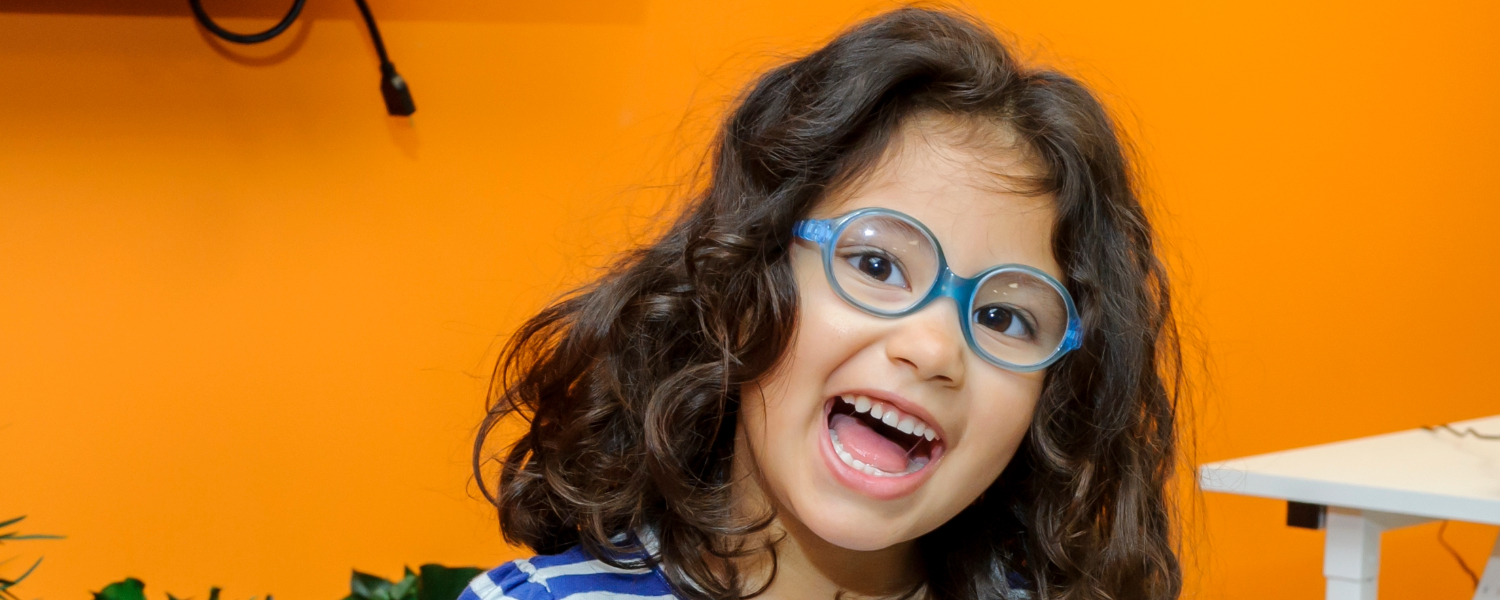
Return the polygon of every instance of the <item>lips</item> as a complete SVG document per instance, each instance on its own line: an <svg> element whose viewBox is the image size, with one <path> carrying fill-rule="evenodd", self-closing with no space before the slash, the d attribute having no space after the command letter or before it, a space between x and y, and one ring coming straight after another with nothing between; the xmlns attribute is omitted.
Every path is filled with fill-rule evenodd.
<svg viewBox="0 0 1500 600"><path fill-rule="evenodd" d="M936 427L910 411L903 411L893 403L861 394L845 394L832 399L827 415L828 441L835 459L848 469L884 484L895 484L921 472L942 453L943 442Z"/></svg>

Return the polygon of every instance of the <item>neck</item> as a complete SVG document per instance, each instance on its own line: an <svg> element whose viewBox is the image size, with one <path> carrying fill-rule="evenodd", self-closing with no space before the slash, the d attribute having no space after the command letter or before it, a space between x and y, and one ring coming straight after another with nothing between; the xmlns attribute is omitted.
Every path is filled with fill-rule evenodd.
<svg viewBox="0 0 1500 600"><path fill-rule="evenodd" d="M773 565L769 553L759 553L740 560L737 565L747 581L746 591L754 591L770 582L761 598L768 600L812 599L827 600L842 592L844 598L901 596L920 580L921 574L915 541L908 541L875 551L856 551L831 544L806 527L793 513L765 492L766 488L752 464L750 449L739 442L734 462L737 514L751 518L765 514L768 509L776 511L776 517L759 539L747 540L752 546L773 543L777 554Z"/></svg>

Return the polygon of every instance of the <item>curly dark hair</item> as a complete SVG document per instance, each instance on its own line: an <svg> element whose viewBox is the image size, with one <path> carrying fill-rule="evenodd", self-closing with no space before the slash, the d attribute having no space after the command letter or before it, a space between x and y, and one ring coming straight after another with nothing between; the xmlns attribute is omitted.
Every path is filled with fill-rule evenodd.
<svg viewBox="0 0 1500 600"><path fill-rule="evenodd" d="M1062 599L1167 599L1182 590L1169 482L1174 471L1181 358L1165 273L1121 137L1100 102L1078 81L1059 72L1020 65L993 32L968 17L938 10L905 7L862 22L815 52L770 70L750 88L719 131L704 185L660 239L621 255L597 280L549 305L513 334L496 368L489 411L478 433L472 459L482 490L497 508L504 539L549 554L577 545L617 566L642 547L627 532L654 532L659 552L646 562L660 566L679 594L691 598L742 598L754 595L731 558L775 548L746 546L740 539L767 526L768 518L747 522L733 513L730 474L741 389L776 368L798 325L797 291L788 257L792 228L826 195L874 166L904 121L927 110L1011 128L1041 173L1031 184L1037 194L1054 194L1058 216L1052 246L1083 321L1082 347L1049 367L1030 431L1010 464L975 504L917 542L924 560L925 593L935 598L1010 598L1009 574L1020 574L1036 597ZM486 440L514 415L525 431L499 456L497 487L486 485Z"/></svg>

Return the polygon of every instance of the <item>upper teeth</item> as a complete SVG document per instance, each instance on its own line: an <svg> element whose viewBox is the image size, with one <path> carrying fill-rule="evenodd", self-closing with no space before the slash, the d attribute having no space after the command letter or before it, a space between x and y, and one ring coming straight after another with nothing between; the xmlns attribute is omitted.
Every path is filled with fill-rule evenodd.
<svg viewBox="0 0 1500 600"><path fill-rule="evenodd" d="M857 413L868 413L873 417L905 433L923 437L930 441L935 440L937 435L933 428L920 419L912 415L908 415L901 412L893 406L861 395L848 395L839 397L844 403L852 405Z"/></svg>

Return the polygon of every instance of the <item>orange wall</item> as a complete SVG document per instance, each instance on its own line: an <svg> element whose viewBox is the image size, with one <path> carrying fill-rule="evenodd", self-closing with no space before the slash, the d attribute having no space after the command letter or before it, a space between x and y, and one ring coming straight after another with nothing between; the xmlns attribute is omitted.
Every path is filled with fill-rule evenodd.
<svg viewBox="0 0 1500 600"><path fill-rule="evenodd" d="M348 2L312 1L309 20L266 48L225 48L199 34L179 1L0 0L0 474L0 516L29 513L28 530L67 534L67 541L5 545L0 556L47 557L21 596L70 599L126 574L143 578L156 593L199 594L216 583L232 597L341 598L350 567L389 575L424 561L493 565L511 556L468 478L467 446L498 337L647 224L675 173L695 156L725 99L777 54L811 47L854 19L892 5L883 2L562 0L546 3L375 1L393 57L411 83L420 110L412 121L383 116L372 53ZM1141 145L1191 321L1209 350L1198 458L1211 461L1500 412L1494 304L1500 247L1494 165L1500 162L1500 6L1492 2L1310 3L1276 0L1233 6L1187 3L1126 7L1114 2L974 2L972 10L1010 31L1025 49L1088 79L1106 95ZM1206 494L1195 512L1193 590L1203 598L1321 598L1320 533L1282 528L1280 503ZM1432 524L1386 535L1384 598L1468 598L1468 582L1438 547ZM1476 564L1494 540L1496 527L1450 526L1449 537ZM215 0L227 14L255 17L278 13L281 1ZM267 21L229 20L243 30Z"/></svg>

